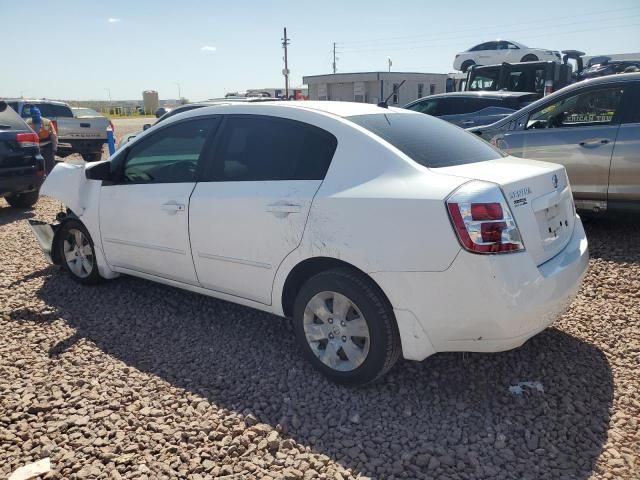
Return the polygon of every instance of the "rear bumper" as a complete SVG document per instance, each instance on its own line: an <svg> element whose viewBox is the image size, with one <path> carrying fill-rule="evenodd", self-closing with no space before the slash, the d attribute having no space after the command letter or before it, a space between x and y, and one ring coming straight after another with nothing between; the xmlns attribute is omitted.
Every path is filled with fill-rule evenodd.
<svg viewBox="0 0 640 480"><path fill-rule="evenodd" d="M34 174L14 176L8 176L6 177L0 176L0 195L11 193L19 193L33 191L39 189L45 179Z"/></svg>
<svg viewBox="0 0 640 480"><path fill-rule="evenodd" d="M576 217L576 224L570 241L560 253L538 267L527 252L501 255L477 255L461 251L448 270L441 272L381 272L371 274L388 296L395 310L403 313L403 319L399 321L405 358L420 360L437 351L462 351L491 352L507 350L521 345L528 339L550 325L562 315L577 293L588 266L587 239L580 219ZM410 325L411 331L403 335L404 324ZM415 322L406 321L408 311Z"/></svg>

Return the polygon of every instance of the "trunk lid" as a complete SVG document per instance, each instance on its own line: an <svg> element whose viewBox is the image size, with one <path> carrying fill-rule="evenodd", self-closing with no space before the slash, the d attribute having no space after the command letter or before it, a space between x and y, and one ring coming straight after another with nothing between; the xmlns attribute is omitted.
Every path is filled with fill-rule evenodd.
<svg viewBox="0 0 640 480"><path fill-rule="evenodd" d="M575 220L575 212L572 194L565 169L562 165L513 157L506 157L500 159L448 167L432 168L433 172L495 183L499 185L511 210L522 237L525 249L533 258L537 265L541 265L559 253L568 243L573 232Z"/></svg>

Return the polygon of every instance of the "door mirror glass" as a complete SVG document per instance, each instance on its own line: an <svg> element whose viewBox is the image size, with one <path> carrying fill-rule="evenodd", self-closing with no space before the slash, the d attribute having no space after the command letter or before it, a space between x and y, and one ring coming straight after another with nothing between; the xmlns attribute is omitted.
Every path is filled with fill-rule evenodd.
<svg viewBox="0 0 640 480"><path fill-rule="evenodd" d="M150 127L151 129L151 124L147 124L149 123L143 125L143 131L145 131L149 129Z"/></svg>
<svg viewBox="0 0 640 480"><path fill-rule="evenodd" d="M90 180L95 180L110 181L114 178L111 172L111 161L101 161L88 165L85 169L85 177Z"/></svg>

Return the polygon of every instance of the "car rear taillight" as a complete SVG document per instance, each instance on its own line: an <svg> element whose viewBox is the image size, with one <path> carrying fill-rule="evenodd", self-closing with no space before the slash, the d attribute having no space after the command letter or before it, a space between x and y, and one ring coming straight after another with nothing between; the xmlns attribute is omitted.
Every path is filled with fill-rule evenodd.
<svg viewBox="0 0 640 480"><path fill-rule="evenodd" d="M544 95L545 96L546 96L554 92L553 84L553 81L549 80L547 80L546 82L545 80Z"/></svg>
<svg viewBox="0 0 640 480"><path fill-rule="evenodd" d="M22 147L30 147L39 146L39 138L37 134L33 132L28 133L16 133L16 139L17 143Z"/></svg>
<svg viewBox="0 0 640 480"><path fill-rule="evenodd" d="M499 253L523 251L524 247L519 230L513 217L510 209L502 192L498 186L488 182L472 181L465 184L457 190L445 201L453 227L462 246L467 250L474 253Z"/></svg>
<svg viewBox="0 0 640 480"><path fill-rule="evenodd" d="M51 122L55 131L56 135L58 134L58 127L57 120L52 120Z"/></svg>

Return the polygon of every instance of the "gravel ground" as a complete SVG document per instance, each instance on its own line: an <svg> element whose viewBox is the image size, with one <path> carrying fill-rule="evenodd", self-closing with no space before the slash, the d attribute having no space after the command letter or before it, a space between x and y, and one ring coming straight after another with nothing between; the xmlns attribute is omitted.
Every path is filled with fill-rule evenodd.
<svg viewBox="0 0 640 480"><path fill-rule="evenodd" d="M17 212L0 200L0 332L0 478L29 462L50 456L53 470L45 478L67 479L106 478L154 479L159 478L415 478L472 479L495 478L532 479L640 478L640 224L623 219L596 219L586 222L592 259L583 289L561 321L514 351L494 354L441 353L419 363L402 361L378 384L353 390L328 383L303 360L288 321L243 307L126 276L94 287L79 286L56 267L46 265L25 220L34 216L52 219L60 204L43 198L35 211Z"/></svg>

